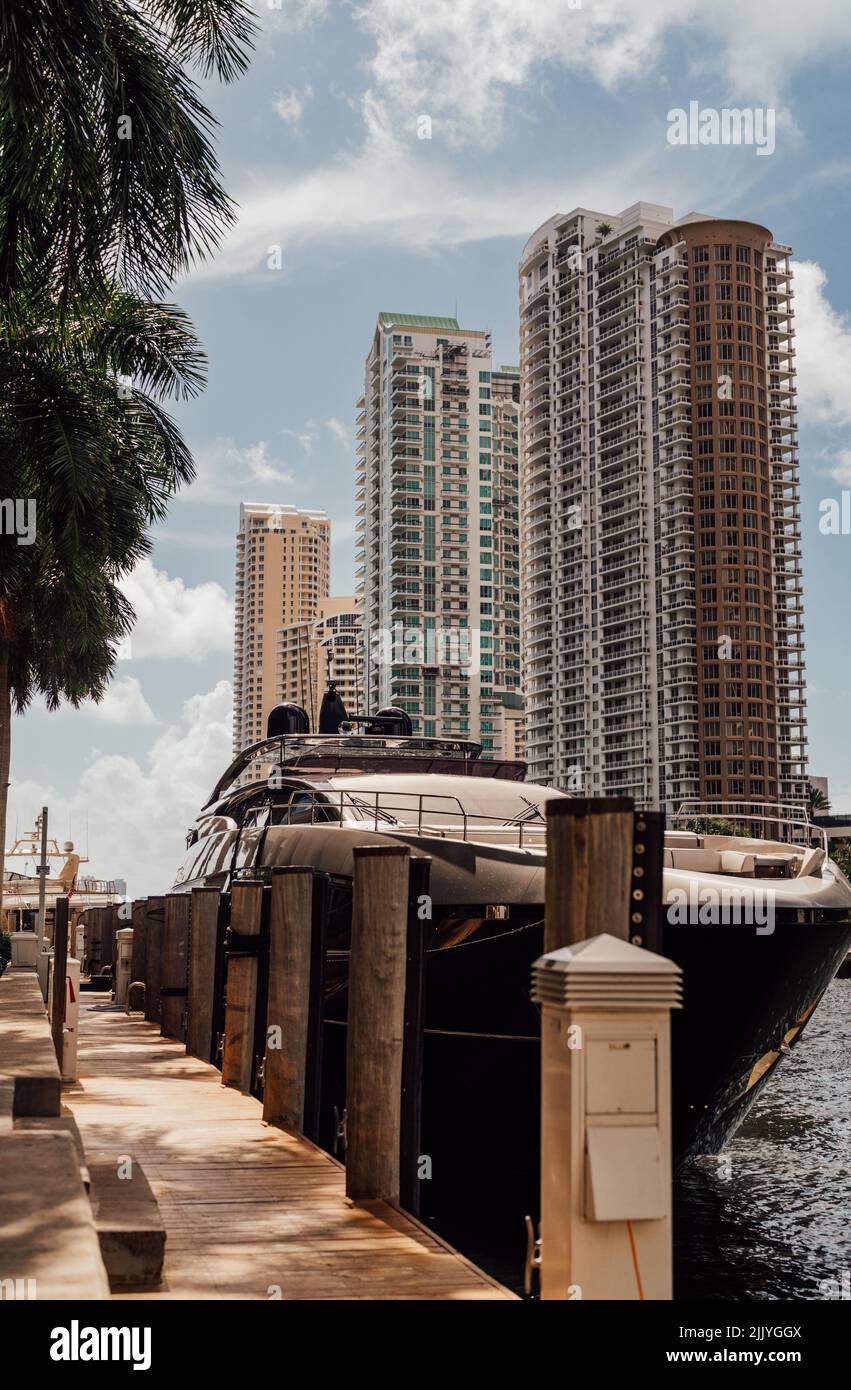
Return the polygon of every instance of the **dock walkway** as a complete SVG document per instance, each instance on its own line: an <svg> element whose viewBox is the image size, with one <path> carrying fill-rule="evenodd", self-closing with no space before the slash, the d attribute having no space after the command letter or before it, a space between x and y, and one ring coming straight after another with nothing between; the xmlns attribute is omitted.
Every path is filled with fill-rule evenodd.
<svg viewBox="0 0 851 1390"><path fill-rule="evenodd" d="M117 1295L121 1297L188 1299L401 1299L405 1300L514 1299L514 1295L406 1215L382 1202L354 1205L345 1198L344 1170L330 1157L296 1133L263 1124L258 1100L222 1085L217 1069L186 1054L182 1043L162 1038L157 1027L104 1001L103 996L83 995L81 1001L78 1082L62 1095L75 1116L86 1151L134 1156L143 1168L158 1201L167 1234L163 1284L158 1289Z"/></svg>

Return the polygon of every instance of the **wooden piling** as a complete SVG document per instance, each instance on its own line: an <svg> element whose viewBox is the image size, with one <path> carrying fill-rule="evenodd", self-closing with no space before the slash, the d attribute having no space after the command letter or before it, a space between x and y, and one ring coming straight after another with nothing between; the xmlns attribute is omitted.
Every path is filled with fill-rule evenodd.
<svg viewBox="0 0 851 1390"><path fill-rule="evenodd" d="M410 860L404 1010L404 1031L400 1123L400 1205L415 1216L420 1214L421 1178L419 1170L421 1154L421 1111L424 1040L426 956L426 941L431 921L429 891L431 859L412 855Z"/></svg>
<svg viewBox="0 0 851 1390"><path fill-rule="evenodd" d="M131 922L134 933L133 939L132 982L145 982L147 970L147 899L133 901Z"/></svg>
<svg viewBox="0 0 851 1390"><path fill-rule="evenodd" d="M310 984L309 992L303 1133L317 1145L320 1139L324 1041L326 963L326 936L331 898L331 883L329 874L314 871L312 879Z"/></svg>
<svg viewBox="0 0 851 1390"><path fill-rule="evenodd" d="M51 1031L58 1064L61 1072L63 1064L64 1040L64 1032L69 926L69 901L67 896L62 896L56 899L54 910L53 986L51 1012Z"/></svg>
<svg viewBox="0 0 851 1390"><path fill-rule="evenodd" d="M161 895L147 898L145 921L146 951L145 1000L145 1019L152 1022L159 1022L161 1005L160 992L162 976L162 947L164 920L164 899Z"/></svg>
<svg viewBox="0 0 851 1390"><path fill-rule="evenodd" d="M547 857L545 927L545 953L601 933L607 933L627 940L629 935L629 911L633 858L633 801L629 798L566 798L547 801Z"/></svg>
<svg viewBox="0 0 851 1390"><path fill-rule="evenodd" d="M258 964L256 945L250 938L260 937L262 920L263 884L255 881L243 881L233 885L231 896L231 915L227 971L225 1029L222 1068L222 1083L246 1092L250 1091L253 1070ZM241 937L245 939L243 954L239 954Z"/></svg>
<svg viewBox="0 0 851 1390"><path fill-rule="evenodd" d="M631 874L629 939L632 944L658 953L662 953L665 915L663 867L665 824L665 811L652 812L636 811L634 817L633 859Z"/></svg>
<svg viewBox="0 0 851 1390"><path fill-rule="evenodd" d="M281 1123L303 1131L310 982L311 949L312 872L309 868L294 867L275 869L272 877L269 949L269 972L263 1102L263 1117L265 1121Z"/></svg>
<svg viewBox="0 0 851 1390"><path fill-rule="evenodd" d="M162 959L161 998L161 1032L163 1036L172 1037L182 1041L185 1037L185 1015L186 1011L190 896L185 893L167 894L165 901Z"/></svg>
<svg viewBox="0 0 851 1390"><path fill-rule="evenodd" d="M189 965L186 1034L186 1052L209 1063L212 1056L213 1011L217 936L221 895L216 888L196 888L192 890L189 947Z"/></svg>
<svg viewBox="0 0 851 1390"><path fill-rule="evenodd" d="M101 909L95 907L87 909L86 917L85 940L86 973L91 977L96 976L100 970L101 948Z"/></svg>
<svg viewBox="0 0 851 1390"><path fill-rule="evenodd" d="M347 1130L346 1193L352 1200L381 1199L398 1204L400 1193L400 1125L408 916L409 847L387 845L354 849L354 892L349 974L347 1057Z"/></svg>
<svg viewBox="0 0 851 1390"><path fill-rule="evenodd" d="M116 956L115 933L121 924L118 919L118 909L114 906L106 906L98 909L100 916L100 937L101 943L100 966L100 973L109 967L114 979L116 966Z"/></svg>

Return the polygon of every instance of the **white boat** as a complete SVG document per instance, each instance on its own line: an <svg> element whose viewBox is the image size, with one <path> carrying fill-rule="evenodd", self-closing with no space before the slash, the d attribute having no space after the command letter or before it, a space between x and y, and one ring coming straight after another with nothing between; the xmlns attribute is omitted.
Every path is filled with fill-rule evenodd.
<svg viewBox="0 0 851 1390"><path fill-rule="evenodd" d="M48 837L46 859L48 871L45 877L45 909L48 940L52 938L53 911L57 897L68 895L72 926L83 910L90 907L114 905L124 900L124 886L120 881L98 879L80 873L80 865L89 862L87 857L78 855L71 840L61 844L54 838ZM2 905L2 924L5 931L36 930L39 905L40 876L37 868L41 860L41 815L34 829L22 836L17 836L5 853Z"/></svg>
<svg viewBox="0 0 851 1390"><path fill-rule="evenodd" d="M525 783L523 763L484 760L478 745L456 740L413 737L403 711L392 710L350 721L340 706L328 732L310 733L305 713L290 705L272 713L268 738L242 752L220 779L187 838L187 853L172 889L180 891L203 885L227 889L238 876L266 877L276 865L308 865L329 875L335 902L327 978L329 1023L344 1024L353 850L364 843L404 843L431 861L429 885L433 916L428 947L428 1037L452 1039L445 1065L467 1079L484 1108L509 1094L516 1112L535 1102L535 1064L527 1045L539 1031L538 1011L528 998L529 968L542 951L547 802L566 793ZM796 807L683 804L664 836L659 948L684 968L685 1009L674 1017L674 1135L678 1160L719 1149L741 1121L781 1056L795 1044L851 944L851 885L828 855L823 833ZM514 1055L489 1056L485 1039L518 1039ZM484 1124L477 1102L456 1116L455 1139L462 1123ZM537 1122L531 1114L517 1134L534 1133Z"/></svg>

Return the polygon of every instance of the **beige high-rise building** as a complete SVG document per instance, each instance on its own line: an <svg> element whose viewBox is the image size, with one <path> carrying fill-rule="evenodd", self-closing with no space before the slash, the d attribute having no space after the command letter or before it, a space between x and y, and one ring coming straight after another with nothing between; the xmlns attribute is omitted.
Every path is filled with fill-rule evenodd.
<svg viewBox="0 0 851 1390"><path fill-rule="evenodd" d="M552 217L529 238L520 263L524 677L527 756L534 779L594 795L632 795L639 804L675 810L684 799L773 802L803 799L806 785L804 658L791 250L762 225L693 213L676 221L669 207L639 203L615 215L581 209Z"/></svg>
<svg viewBox="0 0 851 1390"><path fill-rule="evenodd" d="M362 624L355 596L320 598L316 618L282 627L278 636L277 653L276 702L294 702L303 706L310 718L312 730L317 731L322 697L329 682L333 680L348 714L361 713L363 671Z"/></svg>
<svg viewBox="0 0 851 1390"><path fill-rule="evenodd" d="M311 622L317 616L320 600L328 594L330 582L330 523L324 512L299 509L293 506L241 503L236 555L234 710L234 753L264 738L267 715L280 700L278 663L280 630ZM302 665L304 680L292 698L303 705L310 690L308 663Z"/></svg>

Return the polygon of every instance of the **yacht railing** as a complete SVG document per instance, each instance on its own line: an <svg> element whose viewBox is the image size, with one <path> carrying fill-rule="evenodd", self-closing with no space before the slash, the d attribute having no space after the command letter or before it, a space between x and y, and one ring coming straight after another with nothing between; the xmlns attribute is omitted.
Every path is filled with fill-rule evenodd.
<svg viewBox="0 0 851 1390"><path fill-rule="evenodd" d="M322 824L348 828L368 826L378 834L383 830L471 841L485 839L520 847L544 847L547 824L536 806L531 805L515 817L500 821L488 815L467 812L457 797L445 794L404 792L388 792L348 787L335 792L300 789L293 792L289 818L272 824Z"/></svg>
<svg viewBox="0 0 851 1390"><path fill-rule="evenodd" d="M812 823L805 803L770 803L729 800L703 800L694 798L684 800L670 819L672 824L678 821L692 821L704 819L722 819L736 824L759 828L762 833L751 837L772 840L785 839L788 843L810 848L814 841L829 855L828 831Z"/></svg>
<svg viewBox="0 0 851 1390"><path fill-rule="evenodd" d="M347 734L312 734L280 735L261 741L251 751L262 758L265 748L281 748L283 764L300 755L335 751L346 753L367 751L376 755L405 753L451 757L474 761L481 755L481 745L468 740L411 735L363 734L354 732Z"/></svg>
<svg viewBox="0 0 851 1390"><path fill-rule="evenodd" d="M105 880L89 877L77 877L75 888L75 893L94 893L120 896L116 881Z"/></svg>

